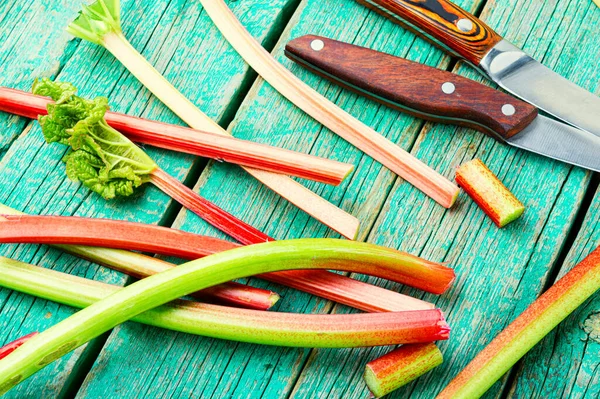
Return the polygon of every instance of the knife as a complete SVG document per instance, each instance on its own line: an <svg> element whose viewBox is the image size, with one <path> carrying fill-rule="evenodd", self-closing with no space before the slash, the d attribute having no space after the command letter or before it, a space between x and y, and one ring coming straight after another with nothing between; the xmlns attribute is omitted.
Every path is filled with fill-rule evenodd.
<svg viewBox="0 0 600 399"><path fill-rule="evenodd" d="M532 58L503 38L477 18L449 1L443 0L356 0L390 19L414 31L431 40L436 44L469 62L485 75L507 91L563 121L600 137L600 98L577 86Z"/></svg>
<svg viewBox="0 0 600 399"><path fill-rule="evenodd" d="M461 76L370 49L314 35L308 35L292 40L286 45L285 52L287 57L334 82L390 107L430 120L472 127L510 145L596 171L600 171L600 137L590 133L539 114L535 107L512 96Z"/></svg>

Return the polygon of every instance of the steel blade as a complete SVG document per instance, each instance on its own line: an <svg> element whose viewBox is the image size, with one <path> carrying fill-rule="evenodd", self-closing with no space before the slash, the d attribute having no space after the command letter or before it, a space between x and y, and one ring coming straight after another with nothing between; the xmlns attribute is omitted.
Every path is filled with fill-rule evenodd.
<svg viewBox="0 0 600 399"><path fill-rule="evenodd" d="M504 40L496 45L484 58L479 65L490 78L506 90L548 113L563 121L600 137L600 98L569 81L532 58L510 43Z"/></svg>
<svg viewBox="0 0 600 399"><path fill-rule="evenodd" d="M588 169L596 171L600 171L600 137L546 117L539 115L532 123L519 133L507 140L507 144Z"/></svg>

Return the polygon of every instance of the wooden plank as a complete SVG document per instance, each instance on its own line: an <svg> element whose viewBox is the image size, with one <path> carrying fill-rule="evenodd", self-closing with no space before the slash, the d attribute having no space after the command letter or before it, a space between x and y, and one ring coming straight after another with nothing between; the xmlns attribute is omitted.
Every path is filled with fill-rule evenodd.
<svg viewBox="0 0 600 399"><path fill-rule="evenodd" d="M441 345L447 357L446 364L416 383L398 392L396 396L432 397L475 353L540 291L580 202L589 176L583 172L546 159L507 148L468 130L429 125L418 138L416 154L450 177L456 165L477 155L485 160L528 207L525 218L500 232L463 194L457 207L447 212L332 135L273 92L269 85L255 85L232 126L237 136L304 149L359 165L351 181L337 189L315 185L316 190L364 220L363 239L403 249L437 260L449 260L456 266L460 276L455 289L437 301L447 312L455 330L452 340ZM364 397L366 393L360 380L364 362L385 351L381 349L327 350L313 351L264 347L184 336L158 330L143 329L127 325L112 337L80 397L99 397L118 393L154 395L217 397L280 397L290 395L300 397ZM290 38L306 33L316 33L402 55L425 63L445 65L440 52L348 0L304 1L277 48L277 57L313 86L364 121L410 149L420 126L419 122L342 91L292 65L281 56L281 45ZM567 14L564 20L577 24L585 19L580 10L565 1L543 5L524 2L489 5L483 17L493 26L546 63L583 85L592 83L590 68L579 70L564 68L583 61L572 52L570 58L557 50L575 33L553 19L553 9ZM200 190L214 200L226 196L239 205L246 217L278 238L323 235L325 231L282 203L275 207L266 194L230 167L215 165L206 170L199 183ZM278 287L284 298L278 310L293 311L329 311L328 303ZM186 212L177 221L185 229L200 232L211 231ZM130 360L162 346L156 357L144 363L144 371ZM128 375L142 371L141 382L132 389ZM391 193L372 232L368 233L390 189ZM264 203L259 214L250 204ZM476 74L463 68L459 71L475 78ZM461 2L470 9L477 9L477 4Z"/></svg>
<svg viewBox="0 0 600 399"><path fill-rule="evenodd" d="M587 318L600 312L600 297L597 293L562 323L525 357L519 367L508 397L513 398L600 398L600 343L591 339L582 327ZM579 18L573 18L567 12L560 29L572 32L570 36L553 45L553 53L563 53L558 63L562 72L566 74L575 69L584 69L579 77L580 83L596 94L600 94L600 73L597 60L600 59L600 50L596 44L600 35L600 11L592 3L585 5L579 4L568 4L568 7L576 10ZM600 190L597 190L595 196L577 236L562 265L557 280L600 244ZM513 313L509 320L516 318L517 313Z"/></svg>
<svg viewBox="0 0 600 399"><path fill-rule="evenodd" d="M40 1L13 1L0 3L0 32L2 32L0 46L0 85L7 85L24 90L29 90L34 76L54 76L60 69L77 45L77 42L69 42L69 36L62 29L47 29L47 26L61 26L64 22L75 15L79 6L71 1L64 4L51 4L43 8ZM27 119L4 113L0 113L0 125L3 129L0 135L0 160L12 143L28 123Z"/></svg>
<svg viewBox="0 0 600 399"><path fill-rule="evenodd" d="M243 91L244 81L253 78L236 54L215 39L216 31L195 29L207 25L197 21L205 19L197 2L164 0L150 3L123 1L124 29L135 48L143 49L143 54L178 87L218 121L227 119ZM64 150L61 146L45 146L37 123L31 122L10 148L0 164L0 202L26 212L35 213L90 216L132 220L148 223L161 223L172 205L167 197L153 188L147 188L133 199L108 203L66 180L60 160ZM74 82L84 95L108 95L115 110L173 123L179 120L157 101L105 51L95 45L81 43L60 71L59 78ZM43 330L72 314L73 309L5 290L0 290L0 342L6 342L33 330ZM68 393L71 373L89 359L81 348L51 365L7 394L6 398L39 397L57 397ZM79 275L116 283L124 283L123 276L72 258L44 247L28 246L3 246L0 254ZM149 149L151 156L167 171L181 180L187 176L194 162L194 157ZM53 36L62 31L66 22L75 15L73 10L55 18L51 8L35 4L31 7L46 9L53 19L39 26L52 26ZM25 70L15 77L6 76L2 84L15 85L24 82L26 88L41 72L41 67ZM269 33L268 26L269 15L249 13L245 18L261 27L264 39ZM38 55L40 64L53 59L53 46ZM4 17L8 24L12 18L20 18L19 14L13 14L14 6ZM11 50L17 57L25 47L14 46ZM203 82L202 90L188 82ZM57 1L54 7L61 8Z"/></svg>

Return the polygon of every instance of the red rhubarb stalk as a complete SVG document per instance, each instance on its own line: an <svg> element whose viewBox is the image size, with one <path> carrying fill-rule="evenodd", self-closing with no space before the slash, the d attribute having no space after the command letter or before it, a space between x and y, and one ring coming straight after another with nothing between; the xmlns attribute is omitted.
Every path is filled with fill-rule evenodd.
<svg viewBox="0 0 600 399"><path fill-rule="evenodd" d="M176 256L193 259L234 248L239 245L221 240L167 228L152 225L103 219L49 216L14 216L6 215L0 222L0 242L8 242L58 244L74 244L98 246L103 245L109 246L114 244L121 248L151 252L163 255ZM453 269L403 252L388 248L368 244L381 254L381 259L365 268L371 275L408 285L425 291L440 294L447 290L455 277ZM294 270L259 276L270 280L285 284L303 279L313 279L315 271L292 271ZM356 271L353 258L331 264L330 269L349 271ZM330 277L334 286L337 274L320 272L322 276ZM387 259L394 259L393 265L388 264ZM396 261L402 259L401 263Z"/></svg>
<svg viewBox="0 0 600 399"><path fill-rule="evenodd" d="M456 172L456 181L478 205L492 220L500 228L517 219L521 216L525 209L524 205L517 199L487 167L480 159L475 159L460 166Z"/></svg>
<svg viewBox="0 0 600 399"><path fill-rule="evenodd" d="M431 309L435 305L418 299L334 273L318 270L309 270L305 271L293 271L294 275L277 273L270 273L261 277L278 283L365 311L374 312ZM175 265L160 260L124 250L75 245L55 245L64 251L136 277L143 277L163 271ZM85 226L75 227L66 235L80 238L82 243L93 245L100 245L102 236L98 235L108 231L123 233L122 227L110 225L106 228L100 226L111 221L99 219L93 221L95 229L89 229ZM17 233L16 222L7 220L13 228L5 228L10 225L0 222L4 242L13 242L9 237L22 236L23 242L34 243L33 235L25 232L26 228ZM61 228L48 229L44 235L40 234L46 223L34 223L38 236L43 237L46 243L51 239L61 243L62 239L54 233L79 223L80 218L72 218L70 222ZM261 293L250 293L245 291L251 287L241 285L234 291L240 296L237 305L245 303L244 298L256 296L257 304L250 308L260 308L260 303L270 307L269 297ZM148 225L140 225L137 230L131 230L131 237L144 238L154 237L154 232L146 230ZM0 214L11 215L22 215L18 211L0 204ZM227 289L223 293L220 285L209 289L218 290L218 299L227 301ZM143 251L153 252L150 246L152 241L144 243ZM123 241L115 237L109 238L114 241ZM235 242L222 244L236 246ZM179 233L173 232L174 237L180 237ZM134 242L128 242L128 247L134 244ZM183 233L186 237L192 233ZM200 251L199 247L192 251ZM73 242L71 237L68 241Z"/></svg>
<svg viewBox="0 0 600 399"><path fill-rule="evenodd" d="M162 191L171 197L175 199L182 205L199 216L212 225L216 227L241 243L246 245L265 242L274 240L272 238L220 208L213 203L201 197L195 192L159 168L152 170L150 181Z"/></svg>
<svg viewBox="0 0 600 399"><path fill-rule="evenodd" d="M442 354L435 344L431 343L424 344L405 345L381 357L370 362L366 366L364 376L367 385L374 396L378 398L386 395L398 388L408 383L441 364L443 360Z"/></svg>
<svg viewBox="0 0 600 399"><path fill-rule="evenodd" d="M468 364L436 398L441 399L456 399L460 398L469 399L480 397L514 365L523 356L563 320L600 288L600 246L577 265L535 301Z"/></svg>
<svg viewBox="0 0 600 399"><path fill-rule="evenodd" d="M27 341L34 336L38 334L37 332L33 332L29 334L28 334L17 339L7 344L2 347L0 347L0 360L7 356Z"/></svg>
<svg viewBox="0 0 600 399"><path fill-rule="evenodd" d="M352 165L276 147L212 133L111 112L106 112L105 119L108 124L135 142L245 166L298 177L338 186L353 169ZM0 111L7 112L34 119L41 115L47 115L47 106L53 102L50 98L35 95L18 90L0 87Z"/></svg>

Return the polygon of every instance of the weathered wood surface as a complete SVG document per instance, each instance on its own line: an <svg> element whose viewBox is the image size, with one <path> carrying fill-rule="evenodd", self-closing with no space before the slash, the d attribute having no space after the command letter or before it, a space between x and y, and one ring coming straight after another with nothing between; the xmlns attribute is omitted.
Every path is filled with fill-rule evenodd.
<svg viewBox="0 0 600 399"><path fill-rule="evenodd" d="M452 291L442 297L426 296L445 310L454 332L450 340L440 344L446 363L392 396L432 398L492 337L520 313L543 289L556 264L591 178L587 172L506 147L472 130L424 123L337 88L283 58L282 48L289 39L312 32L444 68L451 64L441 51L351 0L303 0L290 20L289 13L299 4L292 0L239 0L228 5L261 43L271 45L287 24L274 51L278 59L316 89L450 178L457 165L476 156L482 158L528 207L524 218L499 231L463 193L454 209L447 211L300 112L258 78L247 93L247 85L255 76L224 41L196 1L123 1L125 34L169 79L208 114L225 123L237 112L230 128L234 135L355 163L357 171L338 188L307 182L308 186L362 220L360 239L405 250L435 260L448 261L457 269L458 279ZM258 346L173 333L128 322L113 331L80 389L79 364L94 361L94 348L73 352L14 390L7 397L52 397L77 394L81 398L120 397L367 397L361 376L365 363L388 349L318 350ZM172 122L176 119L110 56L97 47L69 39L61 32L77 7L68 1L44 2L13 1L0 5L0 34L11 38L0 43L0 83L25 89L33 78L46 73L76 82L87 95L109 95L115 110ZM99 216L170 224L173 208L167 197L150 188L134 200L107 204L66 180L59 161L63 148L45 145L36 123L1 115L0 156L10 146L0 163L0 202L28 212ZM590 3L559 1L541 2L528 0L504 2L464 0L456 3L473 12L483 7L484 22L546 64L589 90L599 92L600 12ZM565 397L598 397L598 344L586 339L578 323L600 308L597 296L528 357L519 371L510 393L515 397L547 397L558 391ZM209 163L195 186L202 194L276 238L335 235L249 177L238 167ZM4 290L0 290L0 344L35 329L42 330L72 313L72 309ZM122 283L123 277L42 247L4 246L0 254L92 278ZM255 285L271 287L284 296L277 310L312 312L345 312L349 309L282 287L257 281ZM599 243L598 215L599 193L564 264L568 268ZM182 180L196 170L190 157L151 150L159 164ZM174 221L176 228L221 235L185 210ZM43 35L48 45L37 47L22 45ZM501 396L505 382L495 385L487 397ZM474 79L478 75L465 66L456 70ZM388 287L422 295L389 283Z"/></svg>

